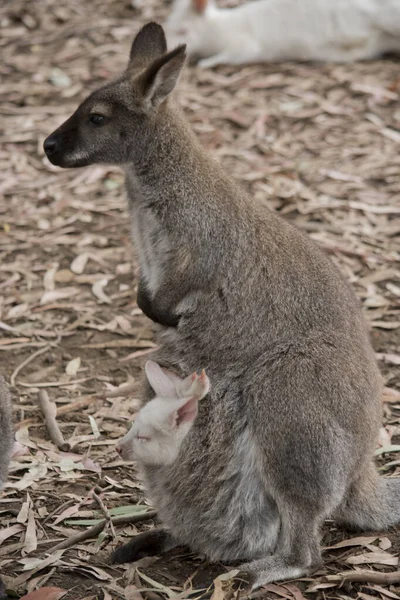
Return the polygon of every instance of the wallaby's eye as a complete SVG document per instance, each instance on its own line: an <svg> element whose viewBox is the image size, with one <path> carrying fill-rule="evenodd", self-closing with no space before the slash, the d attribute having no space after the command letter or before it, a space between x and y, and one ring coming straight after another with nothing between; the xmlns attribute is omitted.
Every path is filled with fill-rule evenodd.
<svg viewBox="0 0 400 600"><path fill-rule="evenodd" d="M90 122L97 126L101 126L105 124L107 118L102 115L98 114L91 114L89 118Z"/></svg>

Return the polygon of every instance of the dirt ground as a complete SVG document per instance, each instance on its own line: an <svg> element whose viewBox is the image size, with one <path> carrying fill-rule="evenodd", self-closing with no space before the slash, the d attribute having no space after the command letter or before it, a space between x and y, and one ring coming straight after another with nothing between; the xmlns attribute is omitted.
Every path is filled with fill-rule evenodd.
<svg viewBox="0 0 400 600"><path fill-rule="evenodd" d="M122 175L118 169L98 166L66 171L51 166L42 153L42 143L90 91L109 80L125 66L132 36L141 24L151 19L163 20L169 4L155 0L93 0L84 3L77 0L4 0L0 8L1 81L0 225L0 371L11 385L15 406L17 450L10 469L10 483L0 499L0 570L10 590L22 595L44 585L66 589L65 599L176 598L208 596L214 591L215 600L234 597L236 584L212 581L227 570L225 565L211 565L181 549L161 559L145 559L140 565L110 566L109 555L113 547L154 523L144 516L148 508L134 465L121 462L113 447L134 415L142 363L154 350L153 327L136 306L136 275ZM400 62L394 58L351 65L282 64L219 68L209 72L190 65L183 78L177 95L203 144L252 194L304 230L327 251L353 285L363 305L386 386L383 401L385 425L377 452L381 473L391 476L400 470L400 310ZM325 566L311 578L266 588L265 598L400 598L400 584L389 584L384 575L399 568L400 531L352 534L327 523L324 534ZM51 441L36 399L43 390L57 404L60 429L67 445L62 452ZM344 575L358 569L373 569L378 583L343 583ZM75 539L105 516L109 519L102 533L91 539ZM116 389L128 383L130 395L126 396ZM55 546L66 541L72 546L56 551Z"/></svg>

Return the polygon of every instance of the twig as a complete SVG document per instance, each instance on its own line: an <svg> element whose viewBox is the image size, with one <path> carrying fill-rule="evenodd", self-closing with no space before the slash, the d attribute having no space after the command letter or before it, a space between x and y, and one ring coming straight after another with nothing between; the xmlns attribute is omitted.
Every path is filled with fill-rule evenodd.
<svg viewBox="0 0 400 600"><path fill-rule="evenodd" d="M327 582L336 581L341 583L352 582L365 582L377 584L391 585L400 582L400 571L388 572L390 573L362 570L324 577Z"/></svg>
<svg viewBox="0 0 400 600"><path fill-rule="evenodd" d="M57 407L55 403L50 401L47 392L44 390L40 390L38 396L38 403L44 416L46 425L50 435L50 437L54 444L62 451L70 451L70 445L64 439L56 420L57 411Z"/></svg>
<svg viewBox="0 0 400 600"><path fill-rule="evenodd" d="M83 399L63 406L58 408L57 412L58 416L64 415L81 409L86 407L98 398L94 396L90 396ZM15 426L16 430L18 430L29 425L36 423L38 419L32 417L19 422Z"/></svg>
<svg viewBox="0 0 400 600"><path fill-rule="evenodd" d="M158 350L158 346L153 347L155 348L151 348L144 350L139 350L129 354L128 355L118 360L123 363L128 362L135 359L152 353Z"/></svg>
<svg viewBox="0 0 400 600"><path fill-rule="evenodd" d="M47 382L39 383L19 382L20 386L31 388L35 388L58 387L67 387L79 383L85 382L93 379L93 377L87 377L83 378L66 382Z"/></svg>
<svg viewBox="0 0 400 600"><path fill-rule="evenodd" d="M93 497L99 506L104 515L106 520L110 526L111 534L112 532L112 536L115 540L116 536L115 529L112 520L111 516L107 508L100 497L96 492L93 492Z"/></svg>
<svg viewBox="0 0 400 600"><path fill-rule="evenodd" d="M106 518L104 520L90 528L67 539L48 550L46 553L51 554L58 550L69 548L85 540L96 537L101 533L108 522ZM141 515L122 516L111 519L114 526L129 524L152 519L156 516L156 511L149 511Z"/></svg>
<svg viewBox="0 0 400 600"><path fill-rule="evenodd" d="M137 384L134 380L133 382L126 384L122 385L116 389L104 392L104 397L107 398L111 398L124 397L128 396L136 390L137 390Z"/></svg>
<svg viewBox="0 0 400 600"><path fill-rule="evenodd" d="M19 365L16 368L12 374L10 378L10 382L11 386L15 386L15 381L17 376L24 367L26 366L36 358L42 354L43 354L48 351L51 347L51 346L52 345L48 344L46 346L41 348L35 352L26 359Z"/></svg>
<svg viewBox="0 0 400 600"><path fill-rule="evenodd" d="M42 525L45 525L51 518L64 510L76 502L76 498L72 498L67 501L59 506L56 507L52 512L48 514L42 523Z"/></svg>

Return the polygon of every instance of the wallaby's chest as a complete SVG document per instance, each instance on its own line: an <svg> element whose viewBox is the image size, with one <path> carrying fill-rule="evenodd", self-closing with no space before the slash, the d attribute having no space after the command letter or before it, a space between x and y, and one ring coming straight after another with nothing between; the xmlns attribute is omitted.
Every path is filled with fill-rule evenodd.
<svg viewBox="0 0 400 600"><path fill-rule="evenodd" d="M171 245L168 236L159 219L155 213L149 209L145 209L138 207L131 207L132 223L132 230L133 240L137 251L141 275L144 280L145 286L150 296L154 296L162 283L166 265L169 259L171 251Z"/></svg>

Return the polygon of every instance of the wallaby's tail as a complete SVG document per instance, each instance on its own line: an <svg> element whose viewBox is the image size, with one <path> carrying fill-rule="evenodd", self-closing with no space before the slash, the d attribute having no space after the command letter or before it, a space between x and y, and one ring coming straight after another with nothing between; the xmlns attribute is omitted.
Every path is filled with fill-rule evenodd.
<svg viewBox="0 0 400 600"><path fill-rule="evenodd" d="M400 523L400 478L385 478L379 476L373 463L370 463L351 486L346 496L334 516L339 522L364 530L382 530Z"/></svg>

